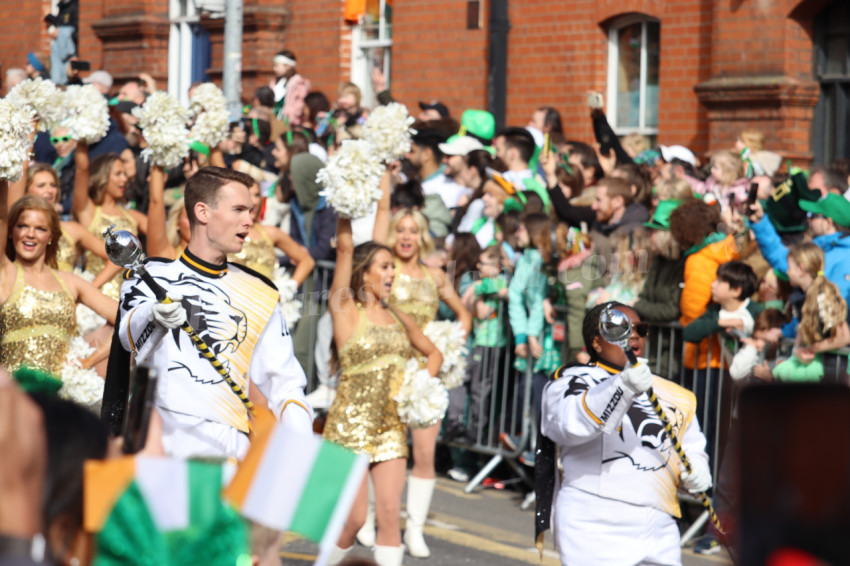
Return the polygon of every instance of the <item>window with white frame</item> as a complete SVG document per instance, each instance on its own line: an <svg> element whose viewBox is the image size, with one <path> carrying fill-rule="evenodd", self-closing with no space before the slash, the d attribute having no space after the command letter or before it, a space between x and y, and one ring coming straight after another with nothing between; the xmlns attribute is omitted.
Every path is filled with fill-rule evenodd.
<svg viewBox="0 0 850 566"><path fill-rule="evenodd" d="M657 136L658 128L660 25L658 21L641 15L632 15L617 20L609 29L607 108L607 116L615 132L619 135L637 133L649 136Z"/></svg>
<svg viewBox="0 0 850 566"><path fill-rule="evenodd" d="M361 90L361 104L365 107L372 107L377 104L376 93L373 88L372 81L372 71L376 68L381 70L386 80L386 88L390 87L391 56L392 38L392 12L391 1L385 0L367 0L365 12L361 18L360 23L353 29L352 38L352 54L351 79Z"/></svg>
<svg viewBox="0 0 850 566"><path fill-rule="evenodd" d="M182 104L189 106L188 91L190 86L197 78L198 74L195 69L199 55L197 36L199 31L200 16L194 0L169 0L169 9L170 31L168 49L168 93L176 97Z"/></svg>

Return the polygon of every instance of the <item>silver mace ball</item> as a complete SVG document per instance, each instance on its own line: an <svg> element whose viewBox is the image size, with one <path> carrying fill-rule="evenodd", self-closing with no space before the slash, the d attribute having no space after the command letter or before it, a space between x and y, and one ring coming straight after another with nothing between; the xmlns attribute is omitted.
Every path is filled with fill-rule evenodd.
<svg viewBox="0 0 850 566"><path fill-rule="evenodd" d="M603 310L600 316L599 325L599 330L600 334L606 341L619 346L624 349L628 348L628 344L632 329L632 325L630 319L622 312L609 306Z"/></svg>
<svg viewBox="0 0 850 566"><path fill-rule="evenodd" d="M142 265L144 255L140 241L136 236L126 230L114 231L117 225L113 224L108 227L104 233L105 245L107 255L114 264L127 268L136 268Z"/></svg>

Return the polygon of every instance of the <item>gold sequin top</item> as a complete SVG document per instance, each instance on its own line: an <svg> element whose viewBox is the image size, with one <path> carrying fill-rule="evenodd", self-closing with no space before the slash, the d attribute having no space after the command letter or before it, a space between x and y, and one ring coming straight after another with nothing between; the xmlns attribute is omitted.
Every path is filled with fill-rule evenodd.
<svg viewBox="0 0 850 566"><path fill-rule="evenodd" d="M254 240L250 236L246 238L241 252L237 254L232 254L228 255L228 261L241 264L267 277L271 277L278 262L274 251L275 247L272 241L258 223L253 226L260 235L260 239Z"/></svg>
<svg viewBox="0 0 850 566"><path fill-rule="evenodd" d="M20 265L16 264L17 270L16 280L10 296L0 308L0 362L11 371L23 365L35 369L45 370L59 377L65 361L71 338L76 333L76 307L74 299L64 283L55 271L51 270L61 287L58 291L46 291L37 289L25 283L23 271Z"/></svg>
<svg viewBox="0 0 850 566"><path fill-rule="evenodd" d="M439 292L435 280L425 266L421 266L421 270L426 275L422 278L414 278L402 272L400 262L396 261L396 274L392 284L391 292L387 303L412 317L419 328L423 329L426 324L435 320L439 304Z"/></svg>
<svg viewBox="0 0 850 566"><path fill-rule="evenodd" d="M336 397L329 411L324 431L324 438L358 452L369 454L371 464L408 456L406 428L399 420L395 398L403 380L406 361L410 355L411 345L405 329L399 321L388 325L380 325L369 322L365 310L359 309L358 327L339 352L340 374Z"/></svg>
<svg viewBox="0 0 850 566"><path fill-rule="evenodd" d="M74 264L76 260L76 244L70 237L63 227L57 246L57 256L58 270L66 272L72 272Z"/></svg>
<svg viewBox="0 0 850 566"><path fill-rule="evenodd" d="M121 209L119 215L109 215L102 213L102 206L97 206L91 223L87 229L99 238L103 238L103 233L110 224L116 224L116 230L126 230L138 236L138 224L128 212ZM109 281L101 287L101 291L107 296L117 301L120 297L120 291L122 283L122 272L119 272ZM86 270L96 275L102 271L106 264L106 260L90 253L87 256Z"/></svg>

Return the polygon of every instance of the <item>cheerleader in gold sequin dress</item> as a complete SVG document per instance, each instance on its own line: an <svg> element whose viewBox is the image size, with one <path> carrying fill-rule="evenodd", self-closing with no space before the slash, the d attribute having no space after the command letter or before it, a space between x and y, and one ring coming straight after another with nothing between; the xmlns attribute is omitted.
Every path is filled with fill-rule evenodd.
<svg viewBox="0 0 850 566"><path fill-rule="evenodd" d="M123 163L118 154L110 153L98 156L89 165L88 148L86 143L78 140L75 156L76 168L72 212L78 221L97 237L102 238L102 234L109 225L115 224L118 230L126 230L136 235L147 232L147 217L138 211L125 209L123 205L127 178ZM100 287L106 295L116 300L119 296L122 281L120 269L107 268L109 261L90 253L88 259L87 270L98 275L106 269L115 270L115 275Z"/></svg>
<svg viewBox="0 0 850 566"><path fill-rule="evenodd" d="M472 317L463 305L452 284L442 270L429 268L421 263L421 258L430 254L434 247L429 234L428 221L417 209L400 209L390 220L389 215L389 191L385 187L376 217L374 240L389 245L394 253L396 265L396 275L388 302L397 309L410 315L421 329L436 318L440 300L452 309L467 334L471 331ZM408 482L406 509L408 514L405 531L404 540L408 553L412 556L422 558L430 557L430 551L424 539L423 530L435 484L435 456L437 439L441 426L439 422L431 427L411 430L414 462ZM365 533L361 538L370 539L370 533Z"/></svg>
<svg viewBox="0 0 850 566"><path fill-rule="evenodd" d="M58 215L52 205L40 197L26 196L16 201L9 211L7 207L8 185L4 180L0 186L0 236L8 236L5 254L0 255L0 361L9 368L24 365L59 374L64 364L70 341L76 331L75 304L81 301L113 324L117 310L117 302L107 298L92 285L71 273L56 271L56 254L61 231ZM89 360L82 360L84 367Z"/></svg>
<svg viewBox="0 0 850 566"><path fill-rule="evenodd" d="M435 376L442 364L442 356L410 317L387 306L385 302L390 293L395 269L389 248L371 241L353 248L350 220L339 218L337 230L337 262L331 289L330 302L340 373L337 395L328 415L324 430L325 438L354 450L369 455L378 513L375 559L381 565L400 565L403 557L399 519L407 456L406 429L399 419L394 399L403 380L406 361L415 347L426 359L426 369ZM368 484L365 478L328 564L338 563L354 542L356 534L365 521L368 502Z"/></svg>

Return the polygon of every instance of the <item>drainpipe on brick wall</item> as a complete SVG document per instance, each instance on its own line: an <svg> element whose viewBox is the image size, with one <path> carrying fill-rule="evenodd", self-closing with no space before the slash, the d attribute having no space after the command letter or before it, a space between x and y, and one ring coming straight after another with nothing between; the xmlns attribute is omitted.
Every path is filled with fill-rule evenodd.
<svg viewBox="0 0 850 566"><path fill-rule="evenodd" d="M492 0L489 25L490 35L488 81L488 110L494 115L497 131L504 127L506 110L507 66L507 42L510 25L508 17L508 0Z"/></svg>
<svg viewBox="0 0 850 566"><path fill-rule="evenodd" d="M226 0L223 65L223 92L227 101L227 108L231 121L238 121L241 116L242 107L240 93L241 75L243 16L243 0Z"/></svg>

